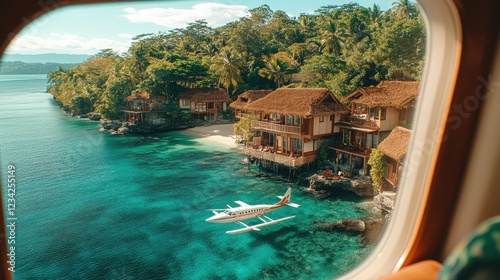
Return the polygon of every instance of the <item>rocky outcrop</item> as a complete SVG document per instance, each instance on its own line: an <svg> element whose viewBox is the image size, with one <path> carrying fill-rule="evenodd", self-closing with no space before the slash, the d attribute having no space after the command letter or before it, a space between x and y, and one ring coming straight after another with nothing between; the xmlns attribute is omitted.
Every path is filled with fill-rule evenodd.
<svg viewBox="0 0 500 280"><path fill-rule="evenodd" d="M121 122L119 121L108 120L102 119L100 122L103 129L106 130L116 130L122 126Z"/></svg>
<svg viewBox="0 0 500 280"><path fill-rule="evenodd" d="M90 120L99 121L102 117L100 113L99 113L92 112L88 114L88 117Z"/></svg>
<svg viewBox="0 0 500 280"><path fill-rule="evenodd" d="M344 233L353 235L360 234L362 235L362 241L364 244L375 245L380 239L384 231L386 222L383 218L379 217L365 217L358 219L344 219L338 222L322 221L317 221L313 224L317 224L319 228L325 231L343 232Z"/></svg>
<svg viewBox="0 0 500 280"><path fill-rule="evenodd" d="M385 230L386 220L380 217L364 217L366 218L361 218L365 225L365 230L363 233L363 243L372 245L377 244L380 239L381 238L384 231Z"/></svg>
<svg viewBox="0 0 500 280"><path fill-rule="evenodd" d="M363 198L369 198L373 197L373 191L371 181L367 179L361 178L357 178L331 177L327 177L321 174L314 174L308 178L309 182L309 187L314 190L319 191L332 191L339 190L352 192Z"/></svg>
<svg viewBox="0 0 500 280"><path fill-rule="evenodd" d="M383 216L386 220L390 220L390 215L394 207L394 203L396 195L396 193L394 192L389 192L385 191L373 197L373 211L377 214Z"/></svg>
<svg viewBox="0 0 500 280"><path fill-rule="evenodd" d="M321 221L315 222L318 226L324 230L329 231L343 231L353 233L360 233L364 231L365 229L365 224L363 221L359 220L347 219L343 219L342 221L336 222Z"/></svg>

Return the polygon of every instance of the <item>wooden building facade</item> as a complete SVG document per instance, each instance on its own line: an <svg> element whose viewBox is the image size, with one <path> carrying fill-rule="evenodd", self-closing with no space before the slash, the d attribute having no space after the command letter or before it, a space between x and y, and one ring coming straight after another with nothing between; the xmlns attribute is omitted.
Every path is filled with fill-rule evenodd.
<svg viewBox="0 0 500 280"><path fill-rule="evenodd" d="M248 90L238 96L237 100L233 101L229 106L231 108L235 111L235 118L237 119L241 119L241 118L246 116L247 115L247 111L246 107L253 102L268 95L268 94L272 92L272 90Z"/></svg>
<svg viewBox="0 0 500 280"><path fill-rule="evenodd" d="M180 111L184 113L190 113L193 118L209 120L213 120L217 119L220 113L228 109L228 103L232 101L227 92L223 89L210 90L192 89L188 89L178 94Z"/></svg>
<svg viewBox="0 0 500 280"><path fill-rule="evenodd" d="M146 92L141 92L139 93L135 93L125 98L126 108L122 111L125 115L125 120L131 123L136 124L160 124L165 122L165 115L166 111L165 104L165 97L152 95Z"/></svg>
<svg viewBox="0 0 500 280"><path fill-rule="evenodd" d="M387 138L381 142L378 148L380 151L386 155L387 171L385 178L387 182L391 184L393 188L396 188L399 182L399 179L401 175L402 165L407 151L409 140L412 132L408 129L399 126L394 128Z"/></svg>
<svg viewBox="0 0 500 280"><path fill-rule="evenodd" d="M313 162L316 158L319 147L331 140L332 136L339 129L333 124L340 119L341 115L348 113L348 108L339 101L330 90L323 88L280 88L253 102L244 108L253 115L252 128L256 131L258 136L254 138L253 146L244 149L244 153L253 157L292 167L296 167Z"/></svg>
<svg viewBox="0 0 500 280"><path fill-rule="evenodd" d="M350 103L350 114L346 116L336 123L342 134L341 141L330 148L337 152L336 164L339 169L367 175L368 167L367 163L370 155L371 148L376 148L391 132L396 126L404 126L409 127L412 120L420 83L415 81L384 81L375 86L359 88L342 99L343 102Z"/></svg>

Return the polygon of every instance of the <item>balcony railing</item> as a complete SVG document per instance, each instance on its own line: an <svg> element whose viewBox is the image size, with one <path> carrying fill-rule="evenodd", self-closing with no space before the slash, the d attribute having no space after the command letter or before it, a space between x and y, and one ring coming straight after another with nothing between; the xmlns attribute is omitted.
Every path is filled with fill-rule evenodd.
<svg viewBox="0 0 500 280"><path fill-rule="evenodd" d="M259 159L271 161L276 163L281 164L288 166L296 167L313 162L317 155L311 155L295 157L284 155L268 152L262 151L258 149L255 149L251 147L245 147L242 152L246 155L252 156Z"/></svg>
<svg viewBox="0 0 500 280"><path fill-rule="evenodd" d="M302 127L296 126L292 126L274 123L271 122L255 121L256 120L252 121L252 127L255 129L260 129L272 131L277 132L283 132L295 134L300 134L301 128Z"/></svg>
<svg viewBox="0 0 500 280"><path fill-rule="evenodd" d="M367 127L374 128L378 128L377 122L367 119L358 118L350 116L348 116L340 120L343 122L349 123L356 126Z"/></svg>

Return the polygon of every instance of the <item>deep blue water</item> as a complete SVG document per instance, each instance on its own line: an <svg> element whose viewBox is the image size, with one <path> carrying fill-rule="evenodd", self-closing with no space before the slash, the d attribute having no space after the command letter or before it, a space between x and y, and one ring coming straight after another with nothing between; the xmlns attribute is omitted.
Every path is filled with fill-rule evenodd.
<svg viewBox="0 0 500 280"><path fill-rule="evenodd" d="M327 279L344 273L358 264L372 249L361 244L361 237L340 233L325 232L313 222L326 220L337 221L344 218L358 218L368 214L358 205L361 201L352 196L342 196L319 199L292 184L256 176L242 161L244 157L231 148L181 132L157 134L157 138L134 136L110 136L98 132L98 123L66 116L45 92L46 80L45 75L0 75L0 159L4 205L7 198L5 190L8 164L16 166L16 263L14 276L16 280L25 279ZM273 219L296 214L294 219L254 232L234 236L226 235L225 231L238 228L237 224L213 224L203 221L212 214L206 209L221 208L237 199L253 204L277 202L276 195L282 195L288 186L292 186L292 201L301 204L301 208L280 209L269 214Z"/></svg>

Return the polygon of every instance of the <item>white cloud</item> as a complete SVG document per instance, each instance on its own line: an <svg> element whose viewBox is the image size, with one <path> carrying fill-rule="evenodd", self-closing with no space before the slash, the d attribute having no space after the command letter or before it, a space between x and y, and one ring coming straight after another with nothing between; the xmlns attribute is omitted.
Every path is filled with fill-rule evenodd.
<svg viewBox="0 0 500 280"><path fill-rule="evenodd" d="M103 38L86 38L73 34L68 34L52 33L47 37L41 37L29 35L20 36L15 38L9 48L9 53L26 54L59 53L64 54L94 54L100 51L100 50L110 48L118 52L126 52L131 44L131 37L119 41Z"/></svg>
<svg viewBox="0 0 500 280"><path fill-rule="evenodd" d="M121 16L135 23L152 23L160 26L174 28L182 28L186 27L188 23L194 22L197 20L206 20L209 26L218 27L230 22L249 15L246 11L249 7L242 5L229 5L214 3L204 3L195 5L190 9L180 9L170 8L166 9L162 8L151 8L138 10L134 8L127 8L123 10L126 14Z"/></svg>
<svg viewBox="0 0 500 280"><path fill-rule="evenodd" d="M134 35L130 34L118 34L119 37L125 39L130 39L134 38Z"/></svg>

